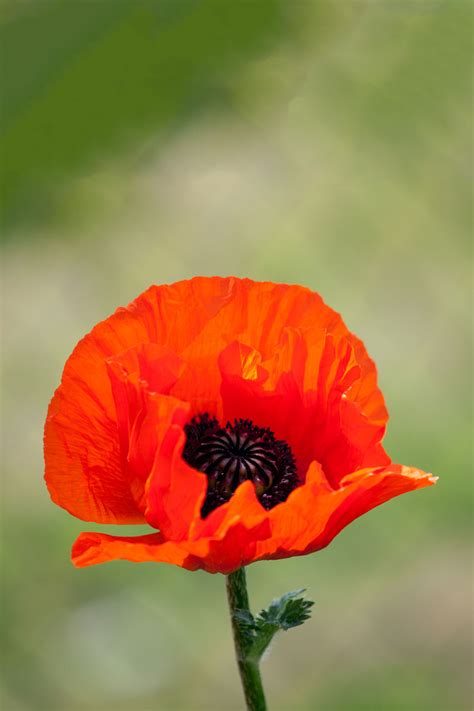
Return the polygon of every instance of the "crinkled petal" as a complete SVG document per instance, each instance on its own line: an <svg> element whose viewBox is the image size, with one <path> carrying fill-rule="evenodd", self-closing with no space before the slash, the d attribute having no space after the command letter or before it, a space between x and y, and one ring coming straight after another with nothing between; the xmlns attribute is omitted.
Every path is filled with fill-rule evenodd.
<svg viewBox="0 0 474 711"><path fill-rule="evenodd" d="M44 449L46 466L45 478L52 500L78 518L99 523L126 524L143 523L144 517L137 507L122 468L117 426L100 402L95 401L85 389L69 382L67 396L62 388L58 389L50 404L45 425L45 438Z"/></svg>
<svg viewBox="0 0 474 711"><path fill-rule="evenodd" d="M358 471L347 478L347 484L337 491L332 489L319 465L315 462L308 473L306 484L294 491L287 501L268 512L254 508L253 515L243 522L243 505L247 500L253 508L250 481L240 486L235 494L234 516L229 505L227 516L216 509L214 523L205 521L196 538L170 542L160 533L136 537L119 537L96 533L82 533L74 544L72 556L74 564L79 567L120 559L138 562L167 562L192 570L201 568L209 572L227 574L240 567L262 559L273 559L306 554L323 548L349 523L376 506L400 494L436 483L435 478L416 469L393 464L383 469Z"/></svg>
<svg viewBox="0 0 474 711"><path fill-rule="evenodd" d="M234 299L236 290L243 289L240 281L233 278L224 279L215 277L179 282L170 286L151 287L125 308L121 308L99 324L79 342L66 363L61 383L50 404L45 425L45 479L53 501L81 519L103 523L143 523L143 516L130 489L129 478L124 470L119 438L116 405L112 391L107 362L131 349L152 343L179 354L220 311Z"/></svg>
<svg viewBox="0 0 474 711"><path fill-rule="evenodd" d="M248 495L253 488L250 482L246 482L235 495L236 503L211 521L206 520L200 530L198 535L192 538L178 541L168 541L162 533L133 537L125 537L111 536L100 533L82 533L73 545L72 560L76 566L81 567L117 559L123 559L135 562L162 562L171 563L190 570L203 569L211 573L219 573L227 574L246 564L255 550L258 541L267 538L270 534L270 525L267 514L258 503L259 511L254 511L252 515L242 516L242 504L252 498Z"/></svg>
<svg viewBox="0 0 474 711"><path fill-rule="evenodd" d="M391 462L380 443L384 433L384 424L370 420L353 395L353 390L359 387L363 372L355 357L353 346L345 337L337 339L323 331L285 328L272 356L264 362L259 351L236 340L225 348L218 357L221 380L222 415L224 421L240 417L250 419L260 426L269 427L279 439L283 439L289 443L296 457L299 471L304 473L312 460L320 461L332 485L336 488L343 477L356 468L382 466Z"/></svg>
<svg viewBox="0 0 474 711"><path fill-rule="evenodd" d="M200 511L206 493L207 479L205 475L189 466L181 457L185 439L182 426L175 424L168 429L156 454L151 474L147 484L146 503L146 518L149 524L163 532L167 538L178 541L186 538L194 521L200 519Z"/></svg>
<svg viewBox="0 0 474 711"><path fill-rule="evenodd" d="M174 564L190 570L195 570L199 568L199 561L190 554L182 544L166 541L160 533L155 533L136 537L115 536L102 533L86 532L80 534L73 546L72 553L72 561L76 567L83 567L115 560L127 560L133 562L161 562Z"/></svg>
<svg viewBox="0 0 474 711"><path fill-rule="evenodd" d="M295 490L285 503L279 505L272 509L269 516L272 529L272 537L258 543L254 560L306 554L324 548L345 527L364 513L398 495L433 484L437 479L417 469L394 464L382 468L361 470L350 475L339 489L332 489L319 464L313 462L307 476L305 485Z"/></svg>
<svg viewBox="0 0 474 711"><path fill-rule="evenodd" d="M220 539L226 535L228 530L238 521L246 530L253 530L259 528L260 524L268 519L268 513L262 506L257 498L254 484L248 480L239 485L229 502L220 506L209 514L205 519L195 518L189 534L191 540L209 537ZM267 527L269 533L271 528Z"/></svg>
<svg viewBox="0 0 474 711"><path fill-rule="evenodd" d="M183 426L189 415L189 404L167 394L178 378L182 365L181 360L169 350L155 344L147 344L129 350L108 360L107 364L117 415L117 422L122 458L122 467L139 510L144 512L146 507L145 496L146 482L151 474L156 455L170 427L176 424Z"/></svg>

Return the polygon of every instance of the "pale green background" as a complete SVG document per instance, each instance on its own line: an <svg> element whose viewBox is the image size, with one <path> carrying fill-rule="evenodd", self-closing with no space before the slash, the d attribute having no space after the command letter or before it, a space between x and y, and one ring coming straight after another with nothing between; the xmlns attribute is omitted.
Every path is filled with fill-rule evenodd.
<svg viewBox="0 0 474 711"><path fill-rule="evenodd" d="M398 498L353 523L324 551L308 557L255 564L247 573L255 607L293 587L305 586L316 602L312 621L276 640L263 672L272 711L467 711L473 707L470 686L471 603L470 304L471 58L472 5L462 0L325 1L297 0L11 0L2 4L1 34L3 119L4 369L3 616L3 710L8 711L225 711L243 708L227 618L223 578L161 565L118 562L78 571L69 562L69 548L79 531L107 529L78 521L51 503L42 480L42 424L65 360L79 338L117 306L128 302L152 283L169 282L196 274L232 274L304 284L320 292L365 342L377 364L391 416L386 446L393 459L440 475L437 487Z"/></svg>

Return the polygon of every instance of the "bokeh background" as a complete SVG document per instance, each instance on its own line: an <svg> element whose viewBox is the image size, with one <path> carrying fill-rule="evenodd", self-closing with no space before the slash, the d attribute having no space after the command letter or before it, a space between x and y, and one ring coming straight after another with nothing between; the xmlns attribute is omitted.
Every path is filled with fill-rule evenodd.
<svg viewBox="0 0 474 711"><path fill-rule="evenodd" d="M79 338L98 321L151 285L202 274L230 274L304 284L320 292L365 342L376 362L391 416L386 446L393 459L440 475L438 486L395 499L353 523L326 550L308 557L254 564L247 573L255 609L287 590L304 585L316 603L312 621L276 640L263 670L271 710L285 711L468 711L471 707L471 501L470 318L471 52L472 5L460 0L12 0L1 4L0 37L2 64L2 221L4 284L2 578L3 593L3 710L8 711L224 711L242 708L221 576L187 572L170 566L119 562L77 571L69 562L69 548L79 531L101 527L78 521L50 503L42 478L42 428L46 409L65 360Z"/></svg>

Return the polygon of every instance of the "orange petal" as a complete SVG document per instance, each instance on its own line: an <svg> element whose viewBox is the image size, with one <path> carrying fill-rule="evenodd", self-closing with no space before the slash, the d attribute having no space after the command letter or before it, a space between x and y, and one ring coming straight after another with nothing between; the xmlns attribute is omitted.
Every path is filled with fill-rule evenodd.
<svg viewBox="0 0 474 711"><path fill-rule="evenodd" d="M123 559L135 562L162 562L171 563L192 570L200 568L212 573L219 573L227 574L246 564L253 555L258 541L270 536L270 526L267 514L257 502L260 510L246 520L242 518L242 505L249 497L249 491L254 487L247 481L235 495L237 502L222 515L215 517L211 526L208 520L201 529L201 535L192 539L177 541L169 541L160 533L136 537L120 537L97 533L82 533L75 542L72 553L72 561L78 568L115 559Z"/></svg>
<svg viewBox="0 0 474 711"><path fill-rule="evenodd" d="M268 518L268 513L262 506L257 498L254 484L248 480L239 485L229 502L220 506L209 514L205 519L195 518L189 533L190 539L195 540L210 537L221 539L226 536L228 530L237 520L248 530L258 528L260 524Z"/></svg>
<svg viewBox="0 0 474 711"><path fill-rule="evenodd" d="M236 341L223 350L218 359L222 382L221 388L223 421L241 417L253 420L257 425L271 428L278 438L286 440L295 454L299 471L305 472L312 460L319 460L335 488L342 476L363 466L382 466L390 462L380 443L384 430L384 424L371 421L352 394L352 389L359 386L363 371L355 358L354 349L345 337L336 339L330 334L312 329L285 328L273 355L263 362L257 350Z"/></svg>
<svg viewBox="0 0 474 711"><path fill-rule="evenodd" d="M111 358L130 349L144 344L155 343L180 353L234 297L237 289L243 289L240 281L232 278L198 278L169 286L151 287L127 307L118 309L113 315L96 325L93 330L79 342L66 363L60 385L49 407L45 428L45 479L53 501L79 518L102 523L143 523L143 517L130 490L120 449L116 409L106 363Z"/></svg>
<svg viewBox="0 0 474 711"><path fill-rule="evenodd" d="M169 541L160 533L136 537L119 537L96 533L82 533L74 544L72 557L75 565L79 567L120 559L136 562L167 562L192 570L200 568L212 573L218 572L227 574L241 566L263 559L272 559L306 554L324 547L347 525L363 513L399 494L435 483L436 479L418 470L396 465L377 470L356 472L348 478L349 484L336 491L331 488L320 467L315 462L308 473L306 484L293 492L287 502L276 507L269 512L254 510L251 520L243 521L243 503L250 499L251 483L241 485L234 498L242 500L236 502L233 516L229 505L226 516L216 509L214 526L207 522L200 529L201 537L175 542Z"/></svg>
<svg viewBox="0 0 474 711"><path fill-rule="evenodd" d="M45 457L45 478L52 500L80 519L102 523L140 523L144 521L143 515L137 507L122 469L117 426L100 402L95 402L88 392L76 383L69 383L66 395L63 388L58 389L50 404L45 425L44 453Z"/></svg>
<svg viewBox="0 0 474 711"><path fill-rule="evenodd" d="M163 532L167 538L178 541L186 538L194 521L200 519L200 511L205 496L207 484L207 477L190 466L181 458L185 437L182 427L178 423L169 427L157 452L150 477L147 484L147 501L146 518L149 524Z"/></svg>
<svg viewBox="0 0 474 711"><path fill-rule="evenodd" d="M277 558L305 554L325 547L345 527L355 519L373 508L398 495L433 484L437 479L417 469L395 464L382 468L357 471L348 478L346 484L336 490L331 488L320 466L315 461L310 468L305 485L295 490L285 503L279 505L270 511L270 518L272 529L272 537L257 544L256 559L267 558Z"/></svg>
<svg viewBox="0 0 474 711"><path fill-rule="evenodd" d="M154 344L146 344L137 348L131 349L108 360L107 365L117 412L117 420L122 456L122 466L138 507L141 511L145 511L145 486L152 469L156 454L171 424L184 425L189 413L189 405L167 394L178 378L181 367L181 360L168 350Z"/></svg>
<svg viewBox="0 0 474 711"><path fill-rule="evenodd" d="M88 532L80 534L73 546L72 553L72 561L76 567L84 567L119 559L134 562L162 562L174 564L192 570L199 568L199 561L189 554L182 545L166 541L160 533L146 535L134 537L122 537L109 535L101 533Z"/></svg>

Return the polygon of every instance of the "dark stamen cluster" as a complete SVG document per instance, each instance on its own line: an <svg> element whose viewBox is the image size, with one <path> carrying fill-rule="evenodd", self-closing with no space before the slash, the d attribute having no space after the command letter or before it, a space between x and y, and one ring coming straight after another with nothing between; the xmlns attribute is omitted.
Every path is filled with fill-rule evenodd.
<svg viewBox="0 0 474 711"><path fill-rule="evenodd" d="M208 479L207 493L201 512L203 517L207 516L210 512L230 499L237 488L243 481L249 480L254 483L258 499L265 508L269 509L286 500L290 493L299 484L294 456L288 444L281 440L277 440L270 429L257 427L250 420L236 419L232 425L229 421L224 428L220 426L217 420L205 413L195 416L185 427L186 441L182 457L194 468L205 473Z"/></svg>

